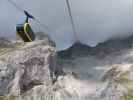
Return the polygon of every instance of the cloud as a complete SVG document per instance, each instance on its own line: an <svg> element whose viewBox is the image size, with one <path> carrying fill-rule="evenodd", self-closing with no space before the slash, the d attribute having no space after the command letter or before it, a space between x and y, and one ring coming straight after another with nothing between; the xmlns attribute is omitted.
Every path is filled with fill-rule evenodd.
<svg viewBox="0 0 133 100"><path fill-rule="evenodd" d="M83 43L93 46L94 46L100 42L106 41L108 39L114 37L119 37L131 35L133 34L133 15L132 11L133 7L133 1L131 0L69 0L71 4L72 10L72 12L74 19L79 40ZM35 31L39 31L40 29L47 32L45 33L47 33L56 41L58 50L64 49L69 47L72 45L74 38L70 22L70 18L69 18L65 2L65 0L16 0L12 0L14 1L20 6L30 12L44 24L46 24L51 30L49 33L45 28L40 28L40 25L33 21L31 23ZM15 36L15 25L21 20L24 15L23 13L18 11L18 10L5 0L1 0L0 3L0 12L3 14L0 14L0 35L5 35L5 33L8 37L10 35Z"/></svg>

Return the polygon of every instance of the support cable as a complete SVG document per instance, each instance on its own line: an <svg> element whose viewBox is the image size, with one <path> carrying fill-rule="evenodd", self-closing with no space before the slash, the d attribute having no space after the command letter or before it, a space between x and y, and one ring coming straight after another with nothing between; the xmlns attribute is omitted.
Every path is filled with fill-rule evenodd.
<svg viewBox="0 0 133 100"><path fill-rule="evenodd" d="M75 28L74 20L72 14L71 7L69 1L70 0L66 0L67 7L69 16L70 17L70 21L72 26L73 33L75 37L75 42L79 43L77 42L79 42L78 35L76 31L76 26Z"/></svg>

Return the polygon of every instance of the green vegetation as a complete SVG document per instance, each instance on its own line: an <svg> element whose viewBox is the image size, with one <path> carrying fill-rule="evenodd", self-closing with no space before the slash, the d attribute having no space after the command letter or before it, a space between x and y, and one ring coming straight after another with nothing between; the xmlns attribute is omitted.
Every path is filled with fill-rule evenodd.
<svg viewBox="0 0 133 100"><path fill-rule="evenodd" d="M120 100L133 100L133 90L128 90L128 94L127 94L123 96L122 96Z"/></svg>
<svg viewBox="0 0 133 100"><path fill-rule="evenodd" d="M16 97L14 96L0 96L0 100L15 100Z"/></svg>
<svg viewBox="0 0 133 100"><path fill-rule="evenodd" d="M0 100L7 100L9 99L5 96L0 96Z"/></svg>
<svg viewBox="0 0 133 100"><path fill-rule="evenodd" d="M129 71L127 71L121 74L118 79L117 82L123 86L127 91L127 93L119 99L122 100L133 100L133 80L129 80L129 77L130 75L133 71L131 70Z"/></svg>
<svg viewBox="0 0 133 100"><path fill-rule="evenodd" d="M0 56L13 51L16 50L21 49L22 46L23 48L24 43L15 43L17 44L13 44L15 45L11 47L0 48Z"/></svg>

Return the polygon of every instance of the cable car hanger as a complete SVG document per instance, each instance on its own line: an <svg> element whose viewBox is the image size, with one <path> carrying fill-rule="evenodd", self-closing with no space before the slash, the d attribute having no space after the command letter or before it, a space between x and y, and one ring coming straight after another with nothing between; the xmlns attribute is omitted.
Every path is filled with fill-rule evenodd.
<svg viewBox="0 0 133 100"><path fill-rule="evenodd" d="M6 0L11 4L17 9L21 12L27 15L31 15L29 12L23 9L21 9L23 8L19 6L12 0ZM39 25L40 23L40 26L44 29L45 29L49 32L51 32L51 29L46 25L40 22L40 20L34 17L33 20L35 20Z"/></svg>

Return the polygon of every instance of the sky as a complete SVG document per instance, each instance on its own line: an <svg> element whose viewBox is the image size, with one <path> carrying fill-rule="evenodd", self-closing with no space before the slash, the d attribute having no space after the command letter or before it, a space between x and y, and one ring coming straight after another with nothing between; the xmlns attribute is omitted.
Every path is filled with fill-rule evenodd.
<svg viewBox="0 0 133 100"><path fill-rule="evenodd" d="M76 33L77 31L79 41L90 46L96 46L98 43L103 42L111 38L122 37L133 35L133 1L131 0L69 0L70 2L73 17L76 28ZM68 13L65 0L11 0L13 1L22 8L27 10L33 15L43 24L47 25L49 28L49 30L43 27L35 21L31 20L30 23L32 27L35 32L42 31L49 35L56 43L57 47L57 50L62 50L70 47L74 42L75 38L71 27L70 18L68 14ZM6 0L0 0L0 13L1 11L0 18L0 36L15 36L16 34L15 29L15 25L21 22L24 17L24 14L18 10Z"/></svg>

